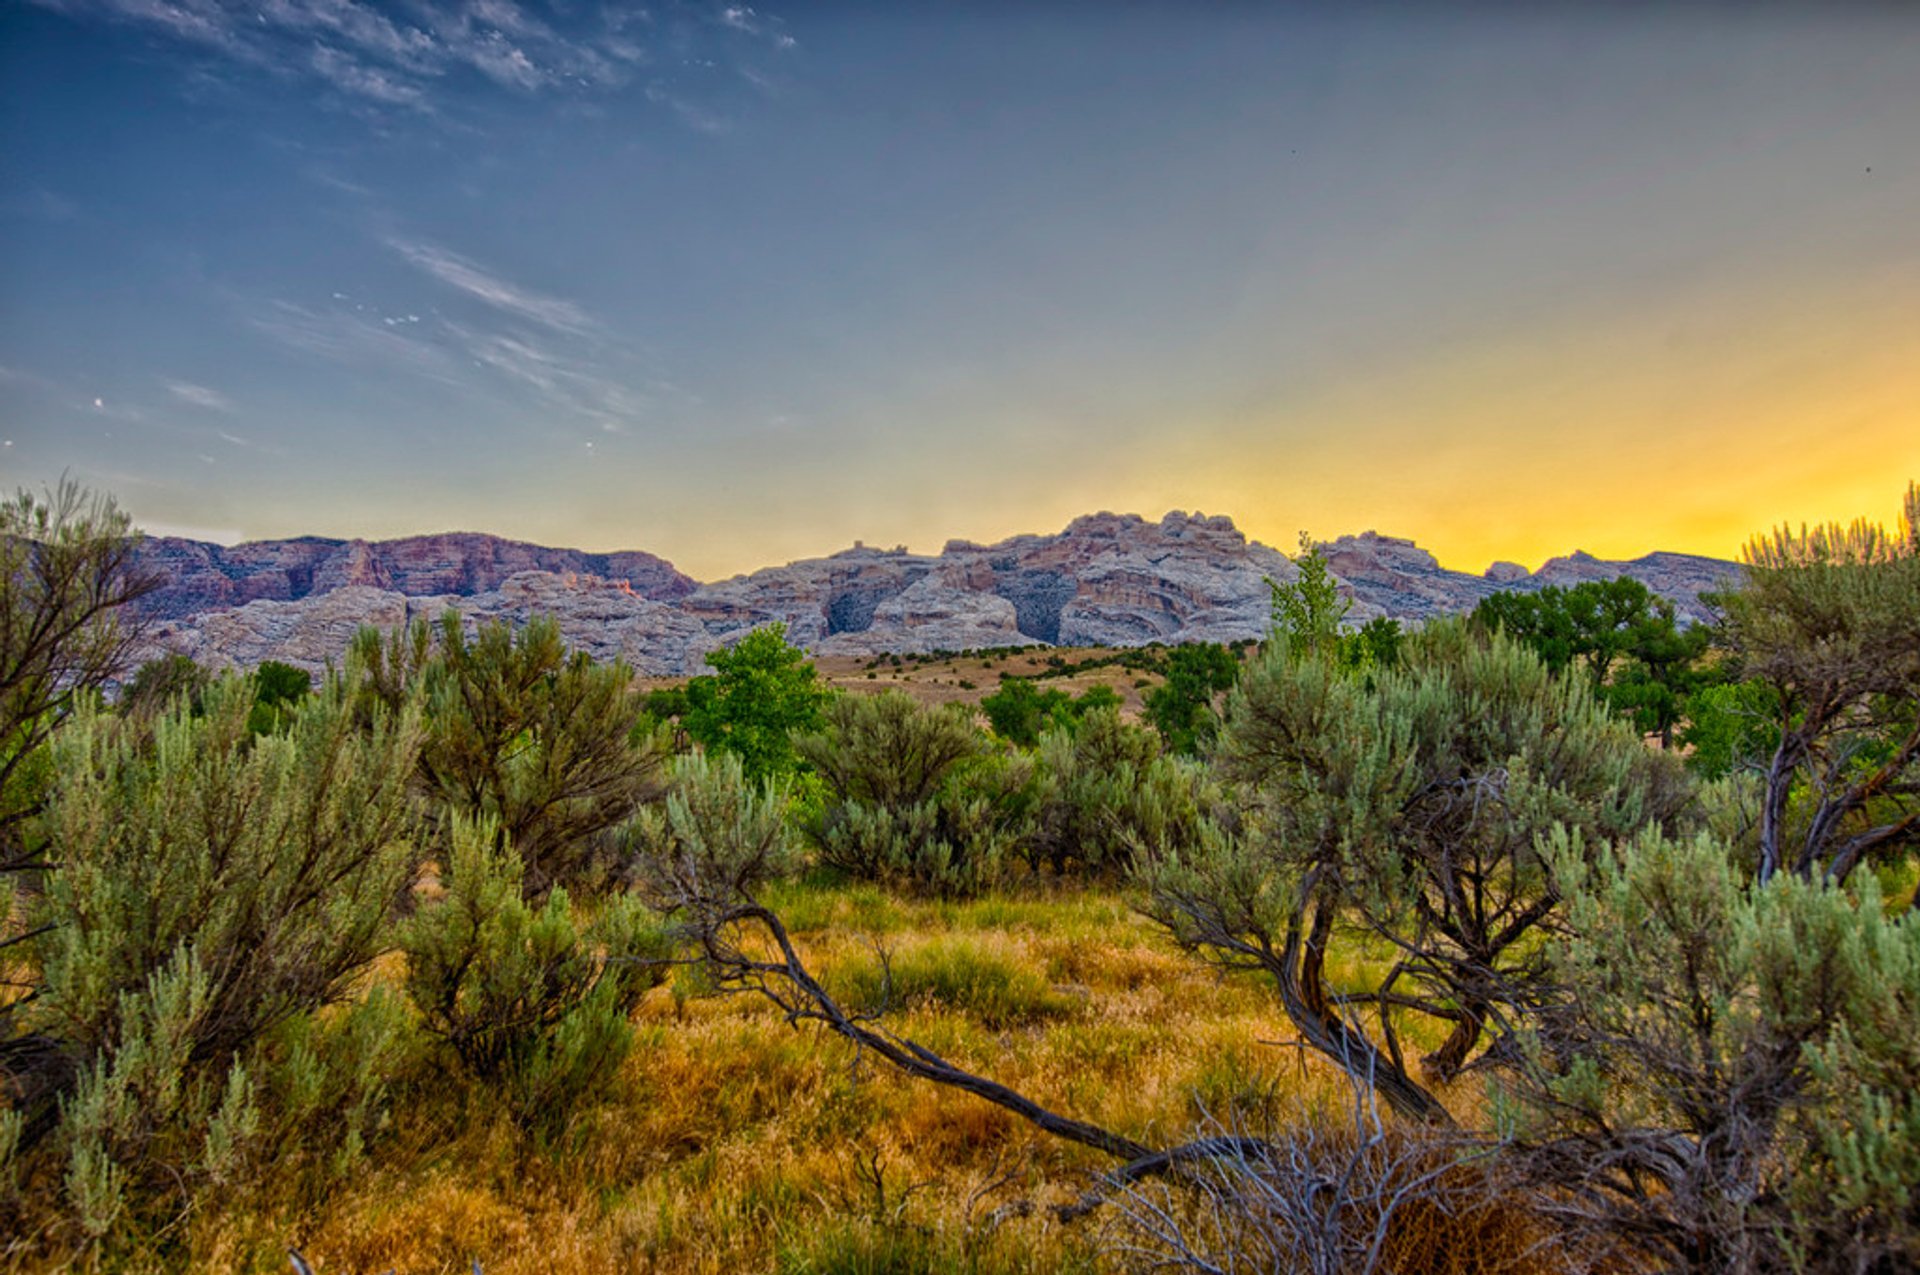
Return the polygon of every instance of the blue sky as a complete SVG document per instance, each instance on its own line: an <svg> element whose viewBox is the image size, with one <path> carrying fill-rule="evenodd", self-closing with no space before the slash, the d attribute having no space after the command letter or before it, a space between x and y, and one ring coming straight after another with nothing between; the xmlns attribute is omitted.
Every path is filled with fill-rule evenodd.
<svg viewBox="0 0 1920 1275"><path fill-rule="evenodd" d="M837 548L1050 530L1091 509L1223 511L1272 544L1372 527L1417 538L1463 569L1560 552L1735 551L1744 535L1781 520L1889 513L1920 455L1920 12L1903 6L983 5L648 5L267 0L14 0L0 12L0 462L10 483L73 475L115 492L144 524L225 538L473 529L590 548L649 548L704 578Z"/></svg>

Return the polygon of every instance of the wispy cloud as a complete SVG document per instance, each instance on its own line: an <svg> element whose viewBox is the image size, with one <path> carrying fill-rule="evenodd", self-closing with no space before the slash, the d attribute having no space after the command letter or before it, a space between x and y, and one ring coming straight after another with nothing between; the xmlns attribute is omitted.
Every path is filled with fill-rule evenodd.
<svg viewBox="0 0 1920 1275"><path fill-rule="evenodd" d="M592 319L575 303L514 285L466 258L428 242L395 237L387 239L387 246L412 264L452 288L495 309L560 332L583 336L597 329Z"/></svg>
<svg viewBox="0 0 1920 1275"><path fill-rule="evenodd" d="M460 384L457 365L444 347L360 312L343 307L317 309L286 300L274 300L262 311L248 316L247 322L256 330L288 348L348 366L381 366L450 384Z"/></svg>
<svg viewBox="0 0 1920 1275"><path fill-rule="evenodd" d="M313 71L339 91L383 104L426 110L431 110L424 89L381 69L368 66L348 54L324 45L316 45L312 50L310 64Z"/></svg>
<svg viewBox="0 0 1920 1275"><path fill-rule="evenodd" d="M654 65L652 18L620 5L585 6L549 20L512 0L416 0L397 12L357 0L33 0L77 19L98 19L145 27L187 44L284 77L316 80L342 97L368 108L437 113L444 97L457 89L461 72L477 74L494 87L526 98L548 93L595 93L631 86L638 67ZM695 23L782 49L794 47L777 20L746 6L728 6ZM691 127L706 129L701 111L683 108L684 95L663 97L648 93Z"/></svg>
<svg viewBox="0 0 1920 1275"><path fill-rule="evenodd" d="M233 405L227 397L214 389L189 382L179 381L170 381L165 383L166 390L176 398L194 406L211 411L226 413L233 411Z"/></svg>

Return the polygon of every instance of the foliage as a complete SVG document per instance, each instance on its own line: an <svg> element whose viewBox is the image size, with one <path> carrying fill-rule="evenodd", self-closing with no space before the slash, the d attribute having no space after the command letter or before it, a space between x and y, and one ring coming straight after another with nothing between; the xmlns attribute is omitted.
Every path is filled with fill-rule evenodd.
<svg viewBox="0 0 1920 1275"><path fill-rule="evenodd" d="M1761 681L1749 680L1704 686L1689 697L1687 704L1689 720L1677 738L1688 749L1687 766L1702 778L1715 779L1738 773L1763 774L1779 743L1779 706L1773 690Z"/></svg>
<svg viewBox="0 0 1920 1275"><path fill-rule="evenodd" d="M805 829L824 863L860 879L877 880L941 894L966 894L985 888L999 877L1004 857L1026 831L1031 803L1029 763L995 753L961 710L920 706L902 692L890 691L874 696L843 696L829 705L825 731L796 738L797 752L824 781L831 798Z"/></svg>
<svg viewBox="0 0 1920 1275"><path fill-rule="evenodd" d="M1232 687L1239 673L1239 660L1231 650L1219 644L1199 643L1176 647L1167 655L1164 684L1148 692L1145 698L1146 715L1171 751L1187 755L1197 754L1218 728L1215 698Z"/></svg>
<svg viewBox="0 0 1920 1275"><path fill-rule="evenodd" d="M1211 804L1204 775L1197 766L1163 755L1153 733L1125 722L1114 708L1088 714L1076 731L1052 728L1040 740L1038 797L1029 861L1050 866L1055 873L1113 874L1128 869L1138 851L1175 852L1197 843Z"/></svg>
<svg viewBox="0 0 1920 1275"><path fill-rule="evenodd" d="M59 724L123 672L144 628L130 605L160 586L162 580L136 563L138 534L111 498L89 493L73 480L64 479L42 499L23 489L0 505L0 871L25 864L34 857L24 831L46 795L41 784L26 782L34 772L44 773L41 750Z"/></svg>
<svg viewBox="0 0 1920 1275"><path fill-rule="evenodd" d="M1290 585L1268 580L1272 598L1272 626L1274 635L1284 639L1290 647L1304 654L1330 655L1339 646L1343 620L1353 604L1339 593L1339 584L1320 549L1304 530L1299 537L1300 554L1293 560L1298 574Z"/></svg>
<svg viewBox="0 0 1920 1275"><path fill-rule="evenodd" d="M184 654L170 653L144 661L123 688L116 704L124 715L150 717L169 709L176 698L185 697L193 709L198 710L202 698L215 679L213 672Z"/></svg>
<svg viewBox="0 0 1920 1275"><path fill-rule="evenodd" d="M1909 485L1901 521L1892 532L1865 520L1755 538L1746 549L1743 586L1724 596L1726 643L1742 676L1766 686L1773 697L1779 741L1767 768L1760 817L1760 879L1782 870L1844 880L1861 860L1898 855L1920 843L1920 643L1914 618L1920 614L1920 485Z"/></svg>
<svg viewBox="0 0 1920 1275"><path fill-rule="evenodd" d="M391 701L416 684L424 697L429 732L418 761L421 786L442 811L472 819L489 818L526 863L521 886L534 898L561 882L586 880L608 849L607 834L655 791L663 752L645 732L635 733L642 709L624 664L596 664L583 653L567 653L554 621L537 617L517 631L503 621L482 626L470 640L455 613L446 615L435 639L424 623L385 638L374 629L362 629L353 648L365 696Z"/></svg>
<svg viewBox="0 0 1920 1275"><path fill-rule="evenodd" d="M1119 705L1119 697L1110 687L1092 686L1076 697L1058 688L1040 688L1035 679L1003 675L998 690L980 700L980 706L995 733L1014 744L1030 748L1037 745L1043 731L1055 727L1071 730L1089 712Z"/></svg>
<svg viewBox="0 0 1920 1275"><path fill-rule="evenodd" d="M642 810L623 832L624 843L632 857L631 871L645 894L664 908L676 905L686 881L723 882L728 893L749 894L770 881L790 875L797 863L786 816L790 781L778 778L750 782L738 755L693 753L674 760L667 798L663 805Z"/></svg>
<svg viewBox="0 0 1920 1275"><path fill-rule="evenodd" d="M817 680L817 672L801 650L785 643L785 626L777 623L753 630L732 647L709 652L705 659L715 674L694 678L685 687L686 705L681 721L689 736L708 750L737 754L749 778L756 780L791 773L797 764L791 738L795 732L820 729L823 709L833 694Z"/></svg>
<svg viewBox="0 0 1920 1275"><path fill-rule="evenodd" d="M1557 834L1551 854L1568 891L1569 938L1554 949L1555 970L1567 996L1537 1023L1511 1119L1517 1169L1550 1198L1571 1239L1606 1240L1665 1269L1723 1272L1892 1270L1920 1261L1914 1194L1920 1175L1912 1133L1920 1127L1920 1059L1911 1024L1920 1004L1920 917L1888 919L1871 885L1856 898L1823 883L1784 876L1752 886L1724 846L1707 835L1675 841L1649 829L1631 841L1593 855L1574 833Z"/></svg>
<svg viewBox="0 0 1920 1275"><path fill-rule="evenodd" d="M291 708L313 691L312 677L307 671L278 661L268 660L258 666L251 676L255 692L255 705L250 717L250 728L256 733L268 733L281 729L289 718Z"/></svg>
<svg viewBox="0 0 1920 1275"><path fill-rule="evenodd" d="M164 1219L202 1190L228 1182L267 1133L310 1124L325 1090L350 1107L311 1050L304 1059L267 1047L274 1034L344 996L379 950L387 910L415 870L406 779L421 737L417 707L357 723L340 682L295 709L282 735L255 738L247 728L253 687L230 677L208 691L204 718L182 702L149 724L83 710L53 740L57 776L45 822L48 844L62 866L27 903L34 990L17 1011L19 1033L0 1048L21 1135L18 1153L62 1179L66 1213L89 1238ZM278 1109L264 1100L276 1091L298 1102ZM346 1134L338 1124L319 1137Z"/></svg>
<svg viewBox="0 0 1920 1275"><path fill-rule="evenodd" d="M1231 697L1218 755L1225 774L1242 785L1253 805L1245 836L1206 832L1196 850L1156 857L1145 866L1151 912L1180 942L1230 966L1263 970L1276 980L1286 1012L1308 1043L1377 1087L1398 1110L1430 1120L1445 1120L1444 1108L1405 1068L1400 1041L1402 1015L1448 1026L1446 1040L1423 1060L1429 1078L1447 1083L1486 1046L1500 1046L1513 1020L1550 993L1537 939L1555 920L1560 893L1535 847L1541 837L1566 826L1601 842L1674 817L1685 797L1677 762L1647 749L1595 704L1583 681L1556 678L1524 646L1444 621L1406 639L1399 667L1362 678L1344 674L1326 648L1296 653L1283 637L1271 642ZM1341 944L1386 942L1400 957L1391 970L1336 1000L1325 984L1325 967Z"/></svg>
<svg viewBox="0 0 1920 1275"><path fill-rule="evenodd" d="M1534 592L1508 591L1485 597L1473 612L1473 622L1487 629L1498 629L1530 648L1556 673L1577 667L1586 674L1594 693L1646 733L1660 733L1665 744L1685 713L1688 696L1702 681L1697 665L1707 648L1710 633L1703 627L1679 628L1672 604L1635 579L1623 576L1609 581L1584 581L1565 589L1550 585Z"/></svg>
<svg viewBox="0 0 1920 1275"><path fill-rule="evenodd" d="M499 1089L513 1115L524 1124L550 1130L565 1124L582 1104L604 1089L632 1046L631 1014L646 991L662 982L670 946L658 921L631 895L606 898L591 925L579 925L564 887L555 887L537 909L523 900L523 863L488 823L455 818L446 866L447 897L412 917L401 935L408 961L406 987L429 1032L443 1041L466 1075Z"/></svg>

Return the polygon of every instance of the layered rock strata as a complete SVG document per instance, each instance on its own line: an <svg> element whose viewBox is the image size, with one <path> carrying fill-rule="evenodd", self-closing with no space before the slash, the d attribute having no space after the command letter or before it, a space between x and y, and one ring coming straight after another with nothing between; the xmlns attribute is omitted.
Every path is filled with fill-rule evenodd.
<svg viewBox="0 0 1920 1275"><path fill-rule="evenodd" d="M168 538L148 542L142 554L171 581L151 606L164 620L153 633L154 650L178 650L210 663L249 666L271 657L313 669L337 659L360 623L387 628L454 609L469 623L550 613L570 643L602 659L618 656L645 673L668 675L700 671L705 653L765 623L783 623L790 641L823 654L860 655L1044 644L1117 646L1258 638L1270 623L1270 580L1289 582L1298 575L1289 558L1244 536L1227 517L1174 512L1157 521L1106 512L1078 518L1057 535L1021 535L992 544L953 541L935 555L860 547L700 586L649 553L590 554L460 533L381 542L304 539L224 547ZM1483 577L1447 570L1415 543L1370 532L1327 542L1322 549L1349 599L1354 622L1382 614L1413 622L1470 608L1492 592L1631 575L1671 600L1689 620L1707 615L1698 595L1732 579L1734 563L1662 552L1628 562L1608 562L1577 553L1529 573L1514 563L1496 563Z"/></svg>

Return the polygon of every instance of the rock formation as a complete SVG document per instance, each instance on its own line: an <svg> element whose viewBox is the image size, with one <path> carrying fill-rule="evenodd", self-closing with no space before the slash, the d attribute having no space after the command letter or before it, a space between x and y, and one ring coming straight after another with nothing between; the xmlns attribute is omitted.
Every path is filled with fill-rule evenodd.
<svg viewBox="0 0 1920 1275"><path fill-rule="evenodd" d="M270 657L314 669L336 659L362 622L386 628L455 608L470 623L551 613L569 642L599 658L619 657L643 672L665 675L700 671L705 653L769 622L784 623L789 641L824 654L861 655L1040 644L1131 645L1258 638L1270 623L1270 580L1291 581L1297 572L1285 555L1245 537L1227 517L1174 512L1157 521L1105 512L1078 518L1057 535L1021 535L990 545L952 540L937 556L861 547L699 586L657 557L642 553L588 554L466 533L384 542L307 538L223 547L169 537L148 541L141 553L170 580L148 607L163 618L153 635L154 650L178 650L208 663L248 667ZM1605 562L1580 553L1550 561L1538 572L1499 562L1481 576L1447 570L1414 542L1371 532L1327 542L1322 549L1352 603L1351 621L1386 615L1414 622L1471 607L1492 592L1631 575L1668 597L1689 620L1706 616L1698 595L1731 579L1734 563L1661 552L1628 562Z"/></svg>
<svg viewBox="0 0 1920 1275"><path fill-rule="evenodd" d="M259 599L291 601L350 587L368 587L414 597L446 595L470 596L496 590L513 574L537 571L624 581L641 597L665 601L690 593L697 583L654 555L632 551L601 554L539 546L477 533L448 533L377 542L316 538L252 542L231 547L172 537L158 537L142 542L141 564L161 571L170 583L141 604L150 615L180 619L216 608L238 606Z"/></svg>

